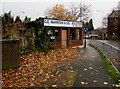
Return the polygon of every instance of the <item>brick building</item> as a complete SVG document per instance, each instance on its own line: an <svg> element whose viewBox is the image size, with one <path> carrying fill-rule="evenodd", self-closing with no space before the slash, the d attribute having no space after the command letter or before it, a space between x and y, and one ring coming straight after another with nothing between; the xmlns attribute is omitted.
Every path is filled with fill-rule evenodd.
<svg viewBox="0 0 120 89"><path fill-rule="evenodd" d="M108 20L108 32L107 30L108 34L108 39L114 39L112 38L116 39L120 39L120 10L113 10L111 14L109 15Z"/></svg>
<svg viewBox="0 0 120 89"><path fill-rule="evenodd" d="M78 21L72 21L66 20L68 21L62 20L46 19L42 19L40 20L44 27L45 27L49 28L48 35L51 35L50 40L50 41L52 44L50 45L56 48L67 47L78 46L82 46L83 44L83 37L84 33L83 28L83 23Z"/></svg>

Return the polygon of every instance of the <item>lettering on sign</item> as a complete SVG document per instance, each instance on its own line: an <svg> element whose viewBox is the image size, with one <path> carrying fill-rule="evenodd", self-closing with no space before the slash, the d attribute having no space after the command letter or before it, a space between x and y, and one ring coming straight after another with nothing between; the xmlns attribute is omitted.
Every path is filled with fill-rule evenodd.
<svg viewBox="0 0 120 89"><path fill-rule="evenodd" d="M64 27L82 27L82 22L79 22L67 21L56 20L44 19L44 26L51 26Z"/></svg>

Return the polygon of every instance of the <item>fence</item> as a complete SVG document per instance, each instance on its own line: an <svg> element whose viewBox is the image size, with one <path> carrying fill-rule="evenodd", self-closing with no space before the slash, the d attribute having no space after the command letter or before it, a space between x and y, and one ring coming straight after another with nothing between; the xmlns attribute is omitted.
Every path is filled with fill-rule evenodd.
<svg viewBox="0 0 120 89"><path fill-rule="evenodd" d="M120 49L109 44L98 40L89 40L89 44L94 46L101 50L110 60L119 71L120 71Z"/></svg>
<svg viewBox="0 0 120 89"><path fill-rule="evenodd" d="M19 40L0 40L0 44L2 44L2 69L6 69L18 67L19 65L20 60L19 59Z"/></svg>

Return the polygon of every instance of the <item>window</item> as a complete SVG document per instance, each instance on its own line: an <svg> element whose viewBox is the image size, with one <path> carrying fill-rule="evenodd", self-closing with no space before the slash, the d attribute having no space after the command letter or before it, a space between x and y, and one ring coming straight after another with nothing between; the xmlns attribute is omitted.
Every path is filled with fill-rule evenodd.
<svg viewBox="0 0 120 89"><path fill-rule="evenodd" d="M70 29L70 34L71 38L70 36L71 40L80 40L80 29Z"/></svg>
<svg viewBox="0 0 120 89"><path fill-rule="evenodd" d="M61 29L57 28L51 28L48 30L48 34L50 37L50 42L55 42L59 41L59 30Z"/></svg>

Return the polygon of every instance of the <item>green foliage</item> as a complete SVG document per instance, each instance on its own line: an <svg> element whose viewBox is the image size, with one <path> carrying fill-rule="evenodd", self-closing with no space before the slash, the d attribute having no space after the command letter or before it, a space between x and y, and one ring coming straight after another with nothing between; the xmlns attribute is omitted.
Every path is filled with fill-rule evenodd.
<svg viewBox="0 0 120 89"><path fill-rule="evenodd" d="M100 36L97 37L99 41L100 40L103 38Z"/></svg>
<svg viewBox="0 0 120 89"><path fill-rule="evenodd" d="M50 36L47 35L47 32L48 28L42 26L43 22L38 19L35 20L37 21L34 21L30 22L30 19L32 19L26 16L23 22L21 21L20 16L16 16L15 20L14 22L14 18L11 16L11 12L7 13L3 13L5 14L2 16L0 16L0 17L2 20L2 26L3 24L2 33L3 33L2 38L5 39L19 39L20 41L20 48L23 49L27 49L27 52L26 50L20 51L22 55L23 54L29 52L28 50L32 50L34 49L46 52L48 52L50 48L49 45L50 47ZM22 22L20 23L17 22Z"/></svg>
<svg viewBox="0 0 120 89"><path fill-rule="evenodd" d="M20 16L16 16L15 23L17 22L21 22Z"/></svg>
<svg viewBox="0 0 120 89"><path fill-rule="evenodd" d="M88 31L90 31L94 30L93 22L91 18L89 22L86 22L85 27L89 28L88 29Z"/></svg>
<svg viewBox="0 0 120 89"><path fill-rule="evenodd" d="M13 17L11 15L11 11L7 12L9 13L4 13L4 15L2 17L2 25L4 26L5 25L9 25L13 23L14 21Z"/></svg>
<svg viewBox="0 0 120 89"><path fill-rule="evenodd" d="M26 16L23 22L26 23L30 21L32 19Z"/></svg>
<svg viewBox="0 0 120 89"><path fill-rule="evenodd" d="M117 40L119 38L116 36L112 36L112 37L113 40Z"/></svg>
<svg viewBox="0 0 120 89"><path fill-rule="evenodd" d="M94 30L93 23L92 19L90 19L89 24L90 24L89 28L89 32L90 31Z"/></svg>
<svg viewBox="0 0 120 89"><path fill-rule="evenodd" d="M117 81L120 79L120 75L112 65L108 58L107 59L104 55L104 62L105 60L107 70L114 79L116 83L120 83Z"/></svg>
<svg viewBox="0 0 120 89"><path fill-rule="evenodd" d="M7 12L9 13L4 13L1 17L0 15L1 21L2 25L1 23L2 27L2 34L4 37L2 38L6 38L6 39L10 37L9 32L10 28L12 23L14 23L14 20L12 16L11 15L11 11ZM9 29L5 29L5 26L9 27L7 28Z"/></svg>
<svg viewBox="0 0 120 89"><path fill-rule="evenodd" d="M47 35L47 33L48 29L46 27L42 27L40 24L40 21L36 21L34 22L35 34L35 43L36 49L37 49L44 52L48 52L50 49L49 45L50 47L50 36Z"/></svg>
<svg viewBox="0 0 120 89"><path fill-rule="evenodd" d="M20 55L23 55L27 53L30 53L34 50L22 49L20 50L19 51Z"/></svg>

